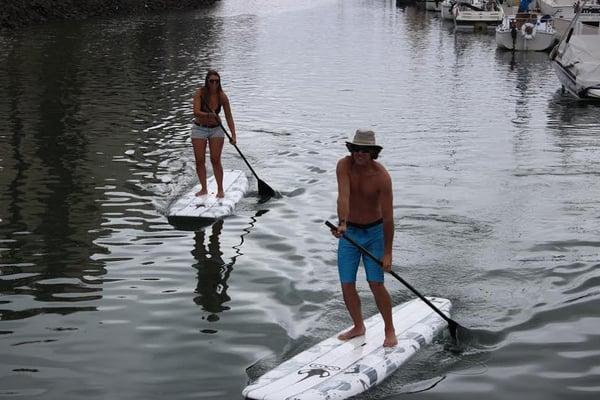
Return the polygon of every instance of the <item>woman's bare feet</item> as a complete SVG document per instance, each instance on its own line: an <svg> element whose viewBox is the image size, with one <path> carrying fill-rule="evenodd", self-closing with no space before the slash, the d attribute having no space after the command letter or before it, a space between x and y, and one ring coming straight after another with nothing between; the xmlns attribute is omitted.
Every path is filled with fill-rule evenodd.
<svg viewBox="0 0 600 400"><path fill-rule="evenodd" d="M221 190L222 191L218 191L218 193L216 195L217 198L224 198L225 196L223 191Z"/></svg>
<svg viewBox="0 0 600 400"><path fill-rule="evenodd" d="M194 195L197 196L202 196L207 194L207 189L203 189L199 191Z"/></svg>
<svg viewBox="0 0 600 400"><path fill-rule="evenodd" d="M398 342L396 337L395 335L395 331L387 332L386 330L385 335L385 339L383 345L383 347L392 347L396 346Z"/></svg>
<svg viewBox="0 0 600 400"><path fill-rule="evenodd" d="M353 327L353 328L339 335L338 334L338 339L344 341L351 339L355 337L361 336L365 334L365 329L364 327L360 328Z"/></svg>

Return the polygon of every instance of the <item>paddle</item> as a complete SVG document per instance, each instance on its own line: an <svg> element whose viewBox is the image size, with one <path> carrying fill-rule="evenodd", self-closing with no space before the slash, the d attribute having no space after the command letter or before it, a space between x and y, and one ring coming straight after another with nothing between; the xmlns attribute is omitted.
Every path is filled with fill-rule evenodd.
<svg viewBox="0 0 600 400"><path fill-rule="evenodd" d="M266 202L268 200L272 197L274 197L278 194L266 183L260 179L243 154L236 144L232 143L232 144L257 180L258 184L258 191L260 198L260 203ZM216 118L218 122L220 127L226 135L231 142L232 138L221 122L219 117L214 112L207 103L205 99L202 96L201 99L206 107Z"/></svg>
<svg viewBox="0 0 600 400"><path fill-rule="evenodd" d="M457 330L460 330L464 332L468 332L467 328L463 327L447 316L431 303L427 298L422 295L401 277L393 271L388 272L403 284L414 293L447 322L451 337L456 341L457 339ZM375 261L381 266L383 267L382 262L363 247L345 234L343 234L342 237L355 246L363 253ZM327 220L324 224L333 230L337 230L337 227Z"/></svg>

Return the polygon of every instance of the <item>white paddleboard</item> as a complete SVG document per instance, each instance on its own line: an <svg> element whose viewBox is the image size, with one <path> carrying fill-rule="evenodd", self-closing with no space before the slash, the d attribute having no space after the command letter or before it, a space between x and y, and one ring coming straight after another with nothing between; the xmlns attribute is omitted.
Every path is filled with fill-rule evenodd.
<svg viewBox="0 0 600 400"><path fill-rule="evenodd" d="M175 224L179 222L188 222L192 220L201 221L213 221L232 214L236 205L246 192L248 188L248 181L246 176L242 171L236 170L224 170L223 186L225 198L216 198L217 187L214 175L207 179L207 186L208 194L203 196L198 196L194 195L200 190L200 184L196 185L188 192L171 205L167 216L170 223Z"/></svg>
<svg viewBox="0 0 600 400"><path fill-rule="evenodd" d="M392 348L384 348L384 323L379 313L365 320L366 334L347 341L336 339L339 333L300 353L262 376L244 389L242 393L246 399L261 400L322 400L345 399L361 393L378 384L403 364L423 346L430 343L433 339L448 323L419 298L394 307L393 312L394 324L399 344ZM451 303L448 299L427 297L440 311L449 316ZM346 331L349 327L339 332Z"/></svg>

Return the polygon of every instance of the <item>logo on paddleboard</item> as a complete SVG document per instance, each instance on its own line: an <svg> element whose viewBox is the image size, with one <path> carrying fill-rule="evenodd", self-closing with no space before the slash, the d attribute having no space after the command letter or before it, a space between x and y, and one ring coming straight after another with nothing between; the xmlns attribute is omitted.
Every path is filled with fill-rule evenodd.
<svg viewBox="0 0 600 400"><path fill-rule="evenodd" d="M308 364L310 368L299 370L297 374L302 375L306 374L307 375L301 379L298 382L305 380L312 377L324 378L330 376L330 371L338 371L341 369L336 366L331 366L313 363L314 364Z"/></svg>

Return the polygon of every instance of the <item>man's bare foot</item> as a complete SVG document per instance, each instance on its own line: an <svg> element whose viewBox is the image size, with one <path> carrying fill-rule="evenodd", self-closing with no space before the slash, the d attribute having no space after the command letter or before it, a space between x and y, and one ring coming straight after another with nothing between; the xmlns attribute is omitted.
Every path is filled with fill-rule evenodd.
<svg viewBox="0 0 600 400"><path fill-rule="evenodd" d="M194 195L197 196L202 196L207 194L207 189L203 189L199 191Z"/></svg>
<svg viewBox="0 0 600 400"><path fill-rule="evenodd" d="M383 345L383 347L392 347L396 346L398 342L394 331L388 333L387 331L385 334L385 339Z"/></svg>
<svg viewBox="0 0 600 400"><path fill-rule="evenodd" d="M365 334L365 329L364 327L360 328L353 327L353 328L339 335L338 334L338 339L344 341L351 339L355 337L361 336Z"/></svg>
<svg viewBox="0 0 600 400"><path fill-rule="evenodd" d="M224 198L225 196L223 191L218 191L218 193L216 195L217 198Z"/></svg>

